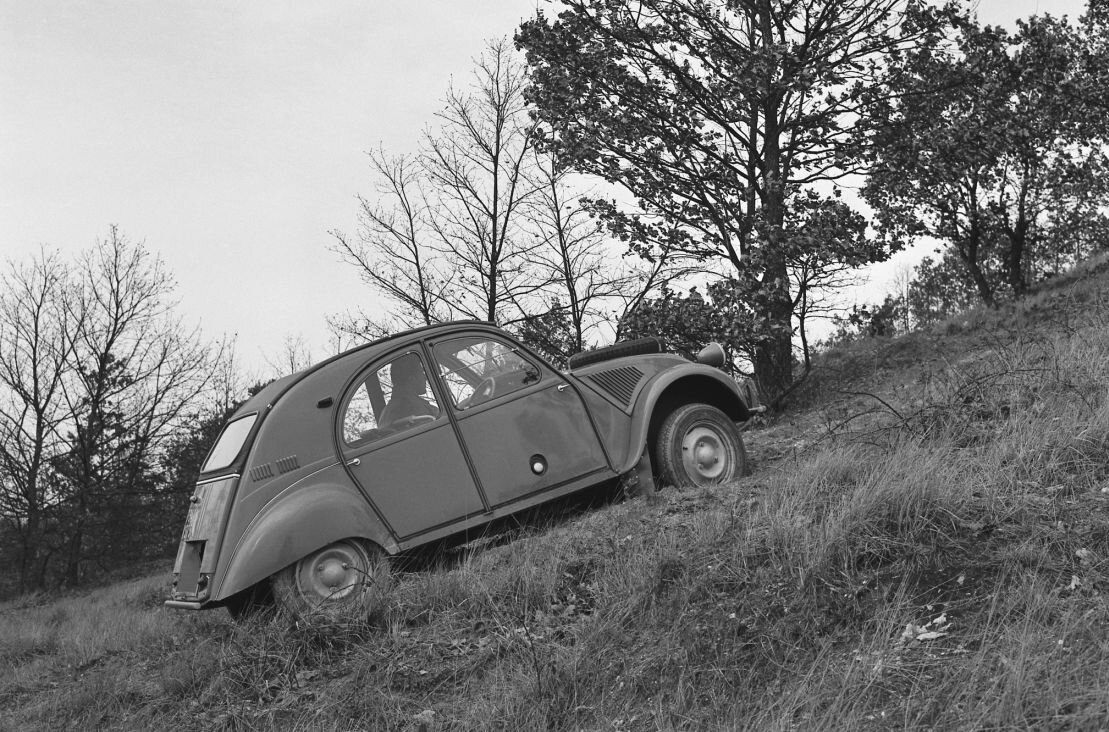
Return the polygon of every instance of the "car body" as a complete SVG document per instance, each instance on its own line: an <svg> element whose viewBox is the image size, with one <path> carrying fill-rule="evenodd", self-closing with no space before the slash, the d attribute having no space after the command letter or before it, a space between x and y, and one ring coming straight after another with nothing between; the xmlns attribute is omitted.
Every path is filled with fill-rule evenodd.
<svg viewBox="0 0 1109 732"><path fill-rule="evenodd" d="M706 484L732 479L746 471L746 457L738 428L752 413L735 381L719 369L724 352L708 347L697 363L663 351L657 339L646 339L577 354L564 373L490 323L468 321L420 328L369 343L267 385L231 416L205 461L191 502L175 565L170 607L196 609L226 605L234 612L265 587L296 612L342 598L376 571L382 558L479 527L496 519L609 480L652 484L659 463L666 482Z"/></svg>

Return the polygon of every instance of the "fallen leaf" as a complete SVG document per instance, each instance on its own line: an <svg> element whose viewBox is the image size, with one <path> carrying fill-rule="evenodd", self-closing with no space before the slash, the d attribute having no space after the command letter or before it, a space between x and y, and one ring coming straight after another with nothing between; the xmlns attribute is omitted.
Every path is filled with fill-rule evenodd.
<svg viewBox="0 0 1109 732"><path fill-rule="evenodd" d="M296 677L297 684L301 685L319 676L319 670L304 670L297 672Z"/></svg>

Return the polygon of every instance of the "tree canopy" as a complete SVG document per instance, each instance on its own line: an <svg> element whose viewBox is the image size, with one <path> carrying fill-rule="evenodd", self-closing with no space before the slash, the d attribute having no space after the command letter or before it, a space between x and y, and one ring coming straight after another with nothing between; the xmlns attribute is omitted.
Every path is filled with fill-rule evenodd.
<svg viewBox="0 0 1109 732"><path fill-rule="evenodd" d="M1105 155L1106 121L1101 80L1105 72L1089 36L1080 27L1046 15L1018 21L1016 32L979 24L965 12L948 9L945 26L930 31L915 48L893 55L882 84L865 95L871 103L868 121L871 167L864 192L886 237L930 235L951 246L946 256L958 264L982 302L992 305L1000 295L1021 297L1031 281L1088 255L1109 233L1105 207L1109 199L1109 159Z"/></svg>
<svg viewBox="0 0 1109 732"><path fill-rule="evenodd" d="M917 40L920 26L903 24L906 12L927 16L915 3L898 0L804 0L727 3L698 0L564 0L564 10L552 19L541 13L521 26L516 41L526 52L532 75L528 93L537 110L543 141L575 167L619 186L632 195L633 206L613 200L595 200L594 211L635 251L647 257L686 257L726 274L746 311L756 376L769 395L780 395L792 382L792 321L800 280L789 276L795 262L803 259L810 267L847 260L857 264L883 258L890 251L855 236L816 239L803 233L801 223L818 209L826 229L852 230L853 214L846 206L828 204L836 182L862 168L848 154L866 89L876 81L882 57ZM829 228L831 214L845 217Z"/></svg>

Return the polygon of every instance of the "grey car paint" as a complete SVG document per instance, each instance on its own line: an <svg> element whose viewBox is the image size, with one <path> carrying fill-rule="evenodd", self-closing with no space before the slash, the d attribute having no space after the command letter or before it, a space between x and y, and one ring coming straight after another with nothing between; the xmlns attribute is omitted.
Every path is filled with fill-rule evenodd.
<svg viewBox="0 0 1109 732"><path fill-rule="evenodd" d="M418 329L359 347L269 385L238 409L228 422L253 413L259 415L236 459L229 466L200 475L174 567L175 585L168 605L193 609L217 606L317 549L344 538L357 537L373 542L390 554L429 542L642 468L648 436L661 410L692 400L716 406L738 423L750 415L734 381L717 369L669 354L633 355L592 364L568 373L561 373L499 329L481 322L463 322ZM465 336L497 339L538 369L538 378L521 388L466 410L450 405L446 388L433 373L428 381L442 408L438 417L360 448L346 445L342 437L342 408L364 375L397 354L411 350L432 363L434 344Z"/></svg>

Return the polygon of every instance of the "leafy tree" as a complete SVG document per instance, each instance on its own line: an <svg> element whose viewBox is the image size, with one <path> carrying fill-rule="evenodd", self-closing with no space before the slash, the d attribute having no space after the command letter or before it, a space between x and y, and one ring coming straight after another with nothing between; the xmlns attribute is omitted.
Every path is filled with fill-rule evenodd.
<svg viewBox="0 0 1109 732"><path fill-rule="evenodd" d="M866 338L893 336L903 334L901 323L903 319L904 301L900 296L888 295L880 305L853 305L851 310L832 317L834 331L828 342L832 344L844 343Z"/></svg>
<svg viewBox="0 0 1109 732"><path fill-rule="evenodd" d="M926 256L914 270L914 277L901 297L908 312L910 322L916 327L934 323L972 306L977 299L975 284L958 258L951 255L949 248L938 261Z"/></svg>
<svg viewBox="0 0 1109 732"><path fill-rule="evenodd" d="M808 326L812 320L833 317L841 308L830 295L853 284L855 271L859 266L885 258L885 253L879 243L868 235L866 219L837 197L822 197L810 191L793 202L793 213L784 230L783 238L793 298L792 304L804 373L808 374L811 368L811 349L808 336Z"/></svg>
<svg viewBox="0 0 1109 732"><path fill-rule="evenodd" d="M580 169L622 187L635 199L635 207L597 199L594 210L633 250L652 257L666 256L721 262L729 269L728 286L746 306L735 313L750 331L743 339L755 342L754 369L763 389L774 397L784 392L792 380L792 320L796 293L790 291L790 260L822 243L790 236L811 202L813 184L830 184L857 170L843 153L859 111L863 91L876 79L875 66L882 54L915 41L917 31L902 32L903 1L897 0L758 0L745 4L690 0L563 0L564 11L551 21L542 13L522 25L516 37L533 72L529 95L543 124L544 144ZM816 253L810 264L837 261L836 252ZM887 254L872 247L853 258L866 261Z"/></svg>
<svg viewBox="0 0 1109 732"><path fill-rule="evenodd" d="M1109 201L1109 161L1105 154L1105 111L1098 108L1103 92L1092 64L1088 40L1078 27L1046 15L1019 21L1016 33L978 24L965 13L949 10L947 29L932 30L920 47L893 56L884 85L872 92L869 125L874 163L863 195L875 209L884 233L896 238L926 234L947 242L982 302L992 305L1001 296L1023 296L1034 278L1088 254L1104 238L1108 223L1103 206Z"/></svg>
<svg viewBox="0 0 1109 732"><path fill-rule="evenodd" d="M628 338L655 336L661 337L670 349L689 358L710 341L719 341L730 355L743 350L745 344L730 338L719 326L724 321L723 312L726 301L726 280L714 284L712 290L720 296L719 301L707 299L695 285L684 295L671 289L665 289L659 297L643 301L638 308L628 314L621 323L621 332Z"/></svg>
<svg viewBox="0 0 1109 732"><path fill-rule="evenodd" d="M565 364L570 356L582 350L578 333L572 320L572 311L557 300L553 300L546 311L526 316L514 326L514 332L521 342L538 352L553 364Z"/></svg>
<svg viewBox="0 0 1109 732"><path fill-rule="evenodd" d="M706 344L713 341L720 343L724 349L733 370L738 370L738 361L749 361L753 345L749 335L757 328L759 315L750 308L744 297L744 291L736 280L725 278L708 283L704 292L694 285L685 296L667 287L659 297L645 300L634 310L628 313L621 322L621 330L628 338L661 336L671 350L691 359Z"/></svg>

